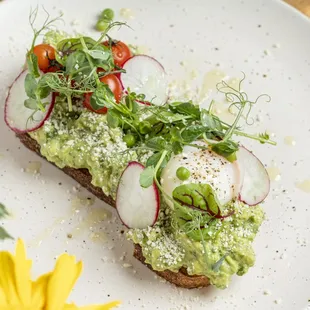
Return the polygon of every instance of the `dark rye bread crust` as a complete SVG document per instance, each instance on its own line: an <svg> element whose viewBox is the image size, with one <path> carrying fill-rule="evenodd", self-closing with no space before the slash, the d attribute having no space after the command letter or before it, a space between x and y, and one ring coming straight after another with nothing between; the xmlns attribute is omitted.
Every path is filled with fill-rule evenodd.
<svg viewBox="0 0 310 310"><path fill-rule="evenodd" d="M177 273L167 270L163 271L159 271L153 270L152 266L146 263L142 252L142 248L136 244L133 252L134 257L140 261L155 273L169 282L177 286L190 289L194 288L205 287L209 285L210 283L208 278L204 276L192 276L188 275L185 268L181 268ZM64 172L75 180L85 188L97 197L113 207L115 207L115 202L111 196L106 196L100 188L95 186L91 184L91 176L87 169L77 169L66 167L61 170ZM15 134L25 146L32 151L43 157L40 152L40 145L26 133L21 134Z"/></svg>

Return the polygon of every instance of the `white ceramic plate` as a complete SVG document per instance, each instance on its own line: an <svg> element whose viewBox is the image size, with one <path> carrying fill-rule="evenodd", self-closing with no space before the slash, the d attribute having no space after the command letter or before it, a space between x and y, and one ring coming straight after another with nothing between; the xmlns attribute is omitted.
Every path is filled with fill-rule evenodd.
<svg viewBox="0 0 310 310"><path fill-rule="evenodd" d="M309 151L310 147L310 24L307 18L281 2L268 0L209 0L105 1L95 0L81 1L41 0L52 16L64 11L65 25L61 25L62 29L98 35L92 27L100 10L110 6L119 14L120 8L130 8L132 12L129 22L134 30L122 29L115 37L149 48L148 53L161 61L169 73L171 78L186 79L192 70L197 69L200 79L207 72L216 68L233 77L240 77L243 70L247 76L246 91L253 96L266 92L272 96L272 102L268 104L261 103L254 111L254 116L259 115L260 122L249 130L255 131L266 129L274 133L278 147L264 146L253 142L247 143L270 169L273 177L280 174L272 184L271 193L264 207L268 216L255 242L257 257L256 265L244 277L234 277L231 285L225 292L211 288L196 290L178 289L155 278L154 274L132 257L132 245L123 238L121 226L115 212L98 200L90 207L80 205L75 197L93 197L84 190L74 191L75 182L54 167L24 148L1 120L0 125L0 199L12 213L12 218L4 222L5 226L14 237L23 237L27 244L30 257L34 260L34 277L52 268L55 257L65 251L75 255L85 263L85 270L70 298L79 304L93 303L117 299L123 300L123 309L272 309L302 310L309 308L310 290L310 253L309 244L310 202L309 187L305 181L310 179ZM30 6L35 6L38 1L24 0L6 0L0 3L0 35L1 105L3 105L7 88L21 69L26 49L29 45L32 37L28 21ZM41 163L40 175L24 172L32 161ZM0 248L13 249L13 242L0 243ZM295 186L303 182L303 191ZM296 140L296 145L292 146L290 140ZM66 238L69 233L73 235L72 239Z"/></svg>

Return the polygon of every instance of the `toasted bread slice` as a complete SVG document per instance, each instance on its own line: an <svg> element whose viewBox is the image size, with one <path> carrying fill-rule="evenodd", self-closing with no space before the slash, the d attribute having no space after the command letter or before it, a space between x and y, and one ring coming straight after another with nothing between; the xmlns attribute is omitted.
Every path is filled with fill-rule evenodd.
<svg viewBox="0 0 310 310"><path fill-rule="evenodd" d="M193 288L205 287L210 284L209 279L205 276L192 276L188 275L185 268L181 268L177 273L170 271L171 270L159 271L153 270L152 266L146 263L142 252L142 248L136 244L134 250L134 256L151 270L164 279L173 284L177 286L190 289ZM70 176L97 197L113 207L115 207L115 202L111 196L105 195L101 188L95 186L91 184L91 176L87 169L77 169L66 167L62 169L66 174ZM35 152L42 157L43 157L40 152L40 145L33 139L27 134L17 134L17 136L24 145L29 149Z"/></svg>

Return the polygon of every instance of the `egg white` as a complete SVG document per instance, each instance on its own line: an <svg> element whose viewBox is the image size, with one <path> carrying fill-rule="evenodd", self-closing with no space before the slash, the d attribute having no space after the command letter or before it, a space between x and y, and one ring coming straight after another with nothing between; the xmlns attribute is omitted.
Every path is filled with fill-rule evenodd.
<svg viewBox="0 0 310 310"><path fill-rule="evenodd" d="M177 187L183 184L195 183L196 184L210 184L215 192L219 201L220 205L224 205L236 198L240 192L241 176L239 167L237 162L231 163L223 157L210 150L204 150L189 146L185 146L183 151L181 154L175 155L170 159L167 165L163 170L161 177L161 183L165 193L172 197L173 190ZM185 167L190 171L190 175L189 179L182 181L176 176L176 172L179 167ZM194 144L206 145L204 142L198 141ZM173 204L166 198L166 202L170 205Z"/></svg>

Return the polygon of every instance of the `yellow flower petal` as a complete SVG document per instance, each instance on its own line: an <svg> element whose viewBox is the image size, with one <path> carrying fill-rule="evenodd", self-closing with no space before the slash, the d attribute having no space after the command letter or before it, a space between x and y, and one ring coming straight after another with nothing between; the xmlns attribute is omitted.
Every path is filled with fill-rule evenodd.
<svg viewBox="0 0 310 310"><path fill-rule="evenodd" d="M109 310L116 307L121 304L119 301L114 301L107 304L103 305L97 305L89 306L79 307L79 310Z"/></svg>
<svg viewBox="0 0 310 310"><path fill-rule="evenodd" d="M62 254L58 259L54 270L51 276L48 284L47 293L47 297L46 310L58 310L63 308L68 297L76 281L80 275L82 270L82 262L76 263L75 256L70 256L66 254Z"/></svg>
<svg viewBox="0 0 310 310"><path fill-rule="evenodd" d="M4 292L2 288L1 287L0 285L0 309L4 309L4 306L7 305L6 297Z"/></svg>
<svg viewBox="0 0 310 310"><path fill-rule="evenodd" d="M43 309L45 305L46 301L47 288L49 279L50 279L51 273L47 273L38 278L32 285L31 307L31 309Z"/></svg>
<svg viewBox="0 0 310 310"><path fill-rule="evenodd" d="M18 305L19 303L19 299L16 291L15 284L14 258L13 258L11 254L7 252L0 252L0 287L6 297L6 301L8 305Z"/></svg>
<svg viewBox="0 0 310 310"><path fill-rule="evenodd" d="M64 308L62 309L65 310L79 310L79 308L74 304L65 304Z"/></svg>
<svg viewBox="0 0 310 310"><path fill-rule="evenodd" d="M15 278L16 290L20 300L22 306L30 306L31 296L31 288L30 271L32 263L32 260L27 260L25 248L23 241L20 239L18 239L16 247L15 268Z"/></svg>

